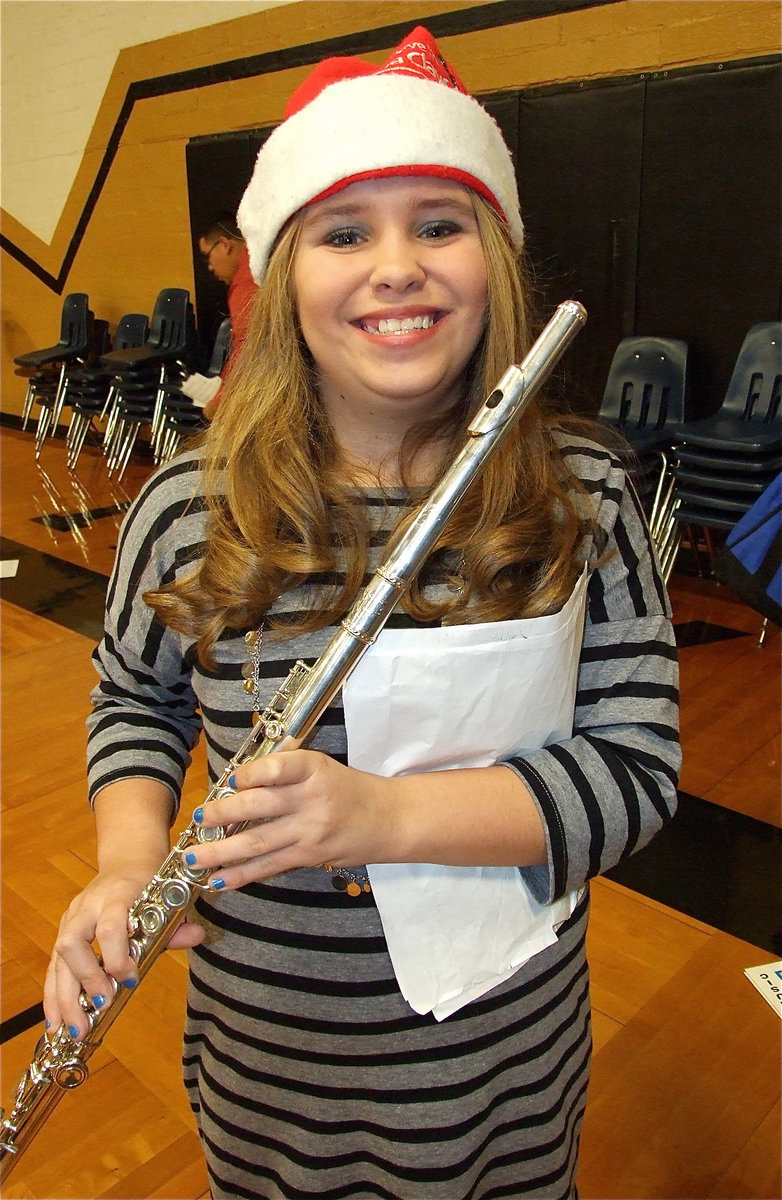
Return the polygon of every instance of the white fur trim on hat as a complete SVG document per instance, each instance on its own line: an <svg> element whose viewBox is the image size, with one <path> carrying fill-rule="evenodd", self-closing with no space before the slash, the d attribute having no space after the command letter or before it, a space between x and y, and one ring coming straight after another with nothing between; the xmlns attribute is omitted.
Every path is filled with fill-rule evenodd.
<svg viewBox="0 0 782 1200"><path fill-rule="evenodd" d="M238 210L238 222L248 247L252 274L260 284L276 239L288 219L298 210L328 190L359 175L401 167L437 167L475 178L493 196L507 223L512 242L519 250L524 241L514 166L497 123L474 98L442 84L404 75L380 73L343 80L326 87L315 99L276 128L259 151L254 171Z"/></svg>

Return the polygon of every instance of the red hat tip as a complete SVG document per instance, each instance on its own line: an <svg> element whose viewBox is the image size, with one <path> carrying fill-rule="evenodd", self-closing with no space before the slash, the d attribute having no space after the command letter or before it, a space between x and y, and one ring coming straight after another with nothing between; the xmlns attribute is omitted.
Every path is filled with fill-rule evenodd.
<svg viewBox="0 0 782 1200"><path fill-rule="evenodd" d="M441 54L433 37L423 26L417 26L400 44L380 68L360 59L351 57L334 57L323 60L310 73L293 93L285 109L286 119L303 109L327 87L332 84L363 76L378 74L384 75L399 74L439 83L467 94L467 89Z"/></svg>

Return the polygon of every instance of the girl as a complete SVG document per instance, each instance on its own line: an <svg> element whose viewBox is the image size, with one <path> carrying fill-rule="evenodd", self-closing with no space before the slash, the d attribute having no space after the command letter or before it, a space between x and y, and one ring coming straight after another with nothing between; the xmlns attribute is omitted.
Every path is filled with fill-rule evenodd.
<svg viewBox="0 0 782 1200"><path fill-rule="evenodd" d="M588 1074L587 880L646 843L674 810L678 764L676 663L668 604L638 504L617 458L571 422L533 404L472 489L415 584L304 748L292 748L239 766L226 796L195 811L204 827L249 820L253 827L187 851L187 865L210 870L208 887L172 943L193 947L183 1066L216 1197L393 1197L402 1200L573 1196ZM137 981L127 942L126 913L168 851L168 830L192 747L203 728L215 779L298 657L314 663L380 557L392 529L406 523L463 444L471 415L527 345L527 283L519 263L523 234L511 157L494 122L464 89L425 30L416 29L381 69L347 59L322 63L295 95L285 121L264 145L238 214L259 291L246 341L205 444L164 467L144 488L125 524L109 594L90 729L90 787L100 833L99 874L65 914L47 979L46 1015L85 1034L80 988L99 1006L111 987L90 946L96 937L107 973L129 987Z"/></svg>

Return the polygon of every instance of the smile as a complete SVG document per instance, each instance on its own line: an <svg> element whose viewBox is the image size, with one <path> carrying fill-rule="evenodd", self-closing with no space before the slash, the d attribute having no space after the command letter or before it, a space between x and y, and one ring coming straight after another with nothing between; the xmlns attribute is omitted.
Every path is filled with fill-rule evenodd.
<svg viewBox="0 0 782 1200"><path fill-rule="evenodd" d="M376 322L362 321L361 328L366 332L379 336L399 335L427 329L434 325L439 318L433 315L425 315L400 319L394 318L381 319Z"/></svg>

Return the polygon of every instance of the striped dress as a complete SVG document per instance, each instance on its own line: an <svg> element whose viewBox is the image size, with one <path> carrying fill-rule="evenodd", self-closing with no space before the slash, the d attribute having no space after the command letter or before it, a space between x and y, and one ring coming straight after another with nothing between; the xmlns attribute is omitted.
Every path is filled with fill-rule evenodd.
<svg viewBox="0 0 782 1200"><path fill-rule="evenodd" d="M297 1198L383 1197L398 1200L475 1200L528 1196L541 1200L573 1198L590 1058L589 986L584 946L589 896L585 894L556 940L500 986L441 1022L412 1012L397 987L372 894L352 897L333 889L327 872L313 867L198 901L209 936L192 954L183 1068L216 1197ZM668 604L635 495L626 486L622 466L608 450L579 439L563 437L561 451L585 487L598 532L583 551L590 561L610 552L590 577L573 738L510 761L535 799L546 827L548 862L524 872L534 895L545 903L573 890L646 843L673 813L678 766L676 658ZM176 796L202 724L214 776L246 737L253 699L242 688L242 667L249 655L241 631L221 638L212 672L199 666L188 639L161 626L141 600L141 593L186 571L203 546L205 517L198 496L198 459L188 454L167 465L148 483L126 519L109 592L105 638L94 656L100 679L90 720L90 795L114 780L137 775L164 781ZM262 699L268 700L296 657L314 662L334 631L326 630L284 642L266 638L261 661ZM324 716L310 744L345 761L346 740L339 701ZM403 500L394 496L366 495L380 545ZM279 599L278 611L293 611L305 603L306 586Z"/></svg>

